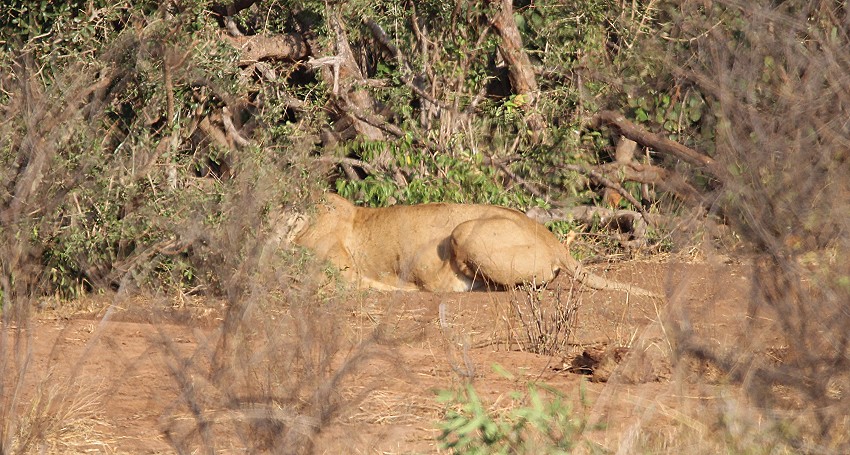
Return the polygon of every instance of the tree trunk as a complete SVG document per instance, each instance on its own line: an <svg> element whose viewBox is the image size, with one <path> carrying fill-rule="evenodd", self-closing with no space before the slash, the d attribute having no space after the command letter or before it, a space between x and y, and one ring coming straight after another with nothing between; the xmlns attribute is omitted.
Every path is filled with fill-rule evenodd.
<svg viewBox="0 0 850 455"><path fill-rule="evenodd" d="M534 71L528 56L524 51L521 36L515 21L512 0L501 0L501 9L493 21L493 25L501 40L499 50L508 67L510 80L515 94L522 95L525 99L523 106L527 111L526 119L533 138L537 143L542 139L542 134L545 127L545 122L539 112L536 111L537 99L539 91Z"/></svg>

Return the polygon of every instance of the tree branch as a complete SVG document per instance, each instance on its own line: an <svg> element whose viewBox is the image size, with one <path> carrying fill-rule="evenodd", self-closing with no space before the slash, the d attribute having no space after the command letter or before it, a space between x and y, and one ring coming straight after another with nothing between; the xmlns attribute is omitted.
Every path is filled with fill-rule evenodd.
<svg viewBox="0 0 850 455"><path fill-rule="evenodd" d="M634 162L625 164L613 162L597 166L596 170L609 178L625 181L630 181L659 186L662 191L669 192L678 196L686 202L704 204L704 197L678 173L656 166Z"/></svg>
<svg viewBox="0 0 850 455"><path fill-rule="evenodd" d="M226 106L222 108L222 122L227 134L238 147L243 148L250 146L250 141L241 134L234 124L229 108Z"/></svg>
<svg viewBox="0 0 850 455"><path fill-rule="evenodd" d="M363 160L345 157L326 156L322 156L316 159L320 162L343 165L360 167L365 172L372 175L378 175L378 169Z"/></svg>
<svg viewBox="0 0 850 455"><path fill-rule="evenodd" d="M282 35L266 36L257 35L249 36L224 36L225 40L240 52L240 66L245 66L263 60L276 60L295 61L305 59L311 51L304 39L298 34L280 34Z"/></svg>
<svg viewBox="0 0 850 455"><path fill-rule="evenodd" d="M261 0L235 0L231 2L224 2L213 4L210 9L223 18L236 15L243 10L248 8L259 2Z"/></svg>
<svg viewBox="0 0 850 455"><path fill-rule="evenodd" d="M603 125L610 125L619 130L620 134L645 146L650 147L659 152L674 156L691 164L705 168L714 176L720 176L719 168L711 157L678 143L657 135L626 119L624 115L611 111L603 111L596 114L592 120L592 126L597 129Z"/></svg>
<svg viewBox="0 0 850 455"><path fill-rule="evenodd" d="M400 68L400 78L416 95L435 106L441 109L449 109L448 107L441 104L434 98L415 83L414 78L411 77L414 73L412 68L397 47L392 42L380 25L371 18L364 16L363 21L371 31L372 35L397 61Z"/></svg>
<svg viewBox="0 0 850 455"><path fill-rule="evenodd" d="M617 192L630 203L648 220L649 216L642 204L638 201L618 183L608 178L600 172L585 166L582 166L566 164L565 168L588 176L599 183Z"/></svg>
<svg viewBox="0 0 850 455"><path fill-rule="evenodd" d="M523 187L533 195L541 199L547 199L545 195L537 186L527 181L510 170L505 162L500 160L496 160L488 156L484 156L483 164L491 165L496 167L513 180Z"/></svg>
<svg viewBox="0 0 850 455"><path fill-rule="evenodd" d="M631 210L618 210L596 206L583 206L574 207L545 209L538 207L534 207L526 211L527 216L542 224L553 221L574 221L589 225L597 222L606 227L615 229L621 233L619 241L624 247L635 248L645 245L647 224L657 222L653 218Z"/></svg>

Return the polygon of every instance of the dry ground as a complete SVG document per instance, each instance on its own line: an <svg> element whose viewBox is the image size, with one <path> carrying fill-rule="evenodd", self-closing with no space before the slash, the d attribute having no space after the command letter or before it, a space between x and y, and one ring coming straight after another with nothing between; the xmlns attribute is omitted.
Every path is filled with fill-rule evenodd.
<svg viewBox="0 0 850 455"><path fill-rule="evenodd" d="M747 316L748 266L745 260L710 263L670 261L665 263L632 262L591 269L600 274L668 294L666 299L633 298L617 292L584 291L572 298L580 304L566 354L552 357L529 353L521 343L525 330L512 312L510 301L517 293L430 294L426 293L367 293L354 295L345 305L346 337L355 338L371 330L379 320L399 333L411 333L393 348L401 355L400 368L389 369L382 364L379 384L359 405L344 410L341 417L316 437L319 453L437 453L436 424L445 409L436 399L435 392L462 384L458 372L473 373L475 387L484 401L496 411L507 404L510 392L524 390L528 381L543 381L573 399L573 412L591 424L582 436L584 449L597 445L606 451L627 453L642 446L661 453L710 451L711 411L730 406L727 398L736 394L736 386L725 384L708 368L697 365L673 366L671 338L661 322L669 319L688 320L702 339L722 348L749 348L741 344L759 344L759 350L776 341L757 337L753 331L760 324ZM156 299L103 297L117 303L103 322L104 309L93 315L51 319L46 312L32 325L33 359L26 372L26 389L31 394L44 377L60 382L70 377L95 397L89 417L92 423L81 437L88 442L56 448L124 453L174 453L161 430L181 414L174 409L180 393L170 369L175 366L174 356L163 351L164 340L190 354L216 336L222 312L219 303L194 303L193 310L159 311ZM603 349L631 345L631 353L608 382L591 382L589 377L567 371L570 358L588 349ZM220 443L221 453L240 453L239 441ZM514 375L511 379L495 372L491 366L496 363ZM568 289L571 283L563 278L556 284ZM561 305L569 298L561 294ZM543 303L554 304L552 296Z"/></svg>

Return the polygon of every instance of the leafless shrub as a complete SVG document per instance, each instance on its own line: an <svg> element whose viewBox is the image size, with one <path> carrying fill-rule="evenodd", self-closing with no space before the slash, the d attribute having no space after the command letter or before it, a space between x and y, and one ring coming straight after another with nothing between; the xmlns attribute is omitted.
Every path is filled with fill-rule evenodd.
<svg viewBox="0 0 850 455"><path fill-rule="evenodd" d="M167 92L197 71L189 57L165 62L135 61L160 56L156 47L137 53L138 46L155 44L160 24L153 27L125 32L124 39L103 48L103 63L80 64L58 72L48 86L37 77L33 62L23 55L9 73L0 73L0 110L0 260L0 295L3 321L0 330L0 423L0 453L49 448L58 428L67 428L72 416L53 401L34 401L24 390L34 384L24 381L33 361L31 315L36 299L51 290L45 257L52 234L99 216L96 197L79 202L94 180L110 189L141 181L138 198L124 201L113 222L131 216L148 218L157 227L139 230L139 237L116 239L109 223L95 224L105 241L99 258L80 248L71 260L89 283L126 292L157 273L197 273L190 280L205 292L220 292L228 300L228 311L218 335L190 354L180 350L180 346L162 341L172 361L171 371L184 397L163 420L167 436L177 450L209 449L240 442L246 447L295 453L309 452L317 434L343 411L373 390L365 370L380 363L383 371L395 365L381 329L355 343L342 334L337 303L318 297L317 286L293 279L298 257L268 254L268 226L304 201L311 188L303 165L292 165L307 153L294 149L288 154L263 149L261 137L242 152L228 182L197 176L184 168L174 179L168 170L177 166L166 152L184 138L180 128L198 125L175 125L171 137L150 131L149 119L175 119L170 92L167 113L142 95L127 101L127 93L138 91L139 73L162 64ZM176 214L176 220L154 210L140 210L140 199L153 199ZM166 260L191 262L192 268L162 268ZM103 120L121 108L133 111L114 123ZM206 190L226 186L226 190L208 195ZM61 391L46 396L73 397ZM178 275L173 283L186 282ZM185 426L184 411L191 418Z"/></svg>
<svg viewBox="0 0 850 455"><path fill-rule="evenodd" d="M719 119L716 131L716 158L727 171L716 206L754 248L753 285L749 296L750 342L760 336L768 342L759 349L720 352L693 335L686 318L676 320L679 353L709 361L744 386L748 396L796 450L814 453L846 453L850 447L847 417L850 412L850 397L846 386L850 377L850 261L847 256L850 251L850 181L847 176L850 135L850 62L847 6L834 2L695 2L684 3L682 29L692 42L693 57L680 67L683 76L696 82L712 98ZM783 354L770 361L764 353L775 342Z"/></svg>
<svg viewBox="0 0 850 455"><path fill-rule="evenodd" d="M521 350L543 355L554 356L566 353L569 339L575 326L577 313L581 300L581 295L572 285L567 291L558 284L552 290L535 288L530 286L524 286L513 291L510 297L511 310L514 316L520 323L521 332L512 331L513 341L519 346ZM548 298L545 294L551 294Z"/></svg>
<svg viewBox="0 0 850 455"><path fill-rule="evenodd" d="M223 450L230 444L239 444L252 452L311 453L318 434L335 423L338 418L374 391L379 377L393 370L398 361L391 347L393 343L380 326L358 340L352 337L343 321L348 312L342 306L343 294L320 292L321 280L308 277L321 275L317 267L287 248L279 225L285 218L269 212L264 202L273 199L280 181L295 182L301 170L291 169L291 176L270 173L261 168L246 165L232 182L238 189L225 204L226 220L213 227L201 227L193 237L206 239L195 244L193 254L208 258L205 267L219 277L227 304L226 316L213 337L201 342L195 351L185 352L164 333L160 343L170 363L170 373L181 393L181 398L162 417L163 431L171 445L181 453ZM293 200L285 207L275 210L292 211L304 206L303 201Z"/></svg>
<svg viewBox="0 0 850 455"><path fill-rule="evenodd" d="M290 453L312 453L316 436L376 389L378 378L394 369L398 361L380 327L360 341L349 339L341 321L345 314L337 300L319 300L315 287L305 286L302 290L292 286L276 292L265 292L256 287L236 300L229 300L230 309L216 336L203 343L194 352L184 352L164 335L162 344L170 359L170 372L182 392L181 397L163 416L163 430L169 442L181 453L222 450L224 444L237 442L251 451Z"/></svg>
<svg viewBox="0 0 850 455"><path fill-rule="evenodd" d="M0 423L0 453L22 453L55 449L70 450L68 435L92 419L99 405L97 399L82 390L73 375L69 378L47 377L35 382L29 378L33 357L31 314L36 299L44 293L46 276L42 261L45 246L37 241L40 234L58 229L62 222L56 210L69 200L69 194L84 185L91 170L100 157L81 155L72 167L67 166L67 147L91 133L91 124L103 116L103 107L114 99L127 74L113 68L89 69L75 66L63 73L50 87L44 85L35 73L34 63L26 55L21 55L7 73L0 74L7 98L0 108L0 160L3 164L0 174L0 301L2 305L2 324L0 328ZM26 387L37 387L34 393Z"/></svg>

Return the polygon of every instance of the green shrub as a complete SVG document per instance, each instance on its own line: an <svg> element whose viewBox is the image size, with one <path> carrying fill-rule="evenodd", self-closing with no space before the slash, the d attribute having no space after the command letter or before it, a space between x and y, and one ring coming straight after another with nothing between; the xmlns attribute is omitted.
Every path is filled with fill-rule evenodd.
<svg viewBox="0 0 850 455"><path fill-rule="evenodd" d="M500 410L489 409L482 401L471 384L466 384L462 390L446 390L439 393L438 400L448 407L445 416L438 426L441 431L439 439L442 448L457 454L543 454L568 453L579 445L579 436L588 424L584 419L575 415L571 407L561 392L545 385L529 383L525 391L510 393L511 400L508 406ZM494 366L500 372L500 367Z"/></svg>

